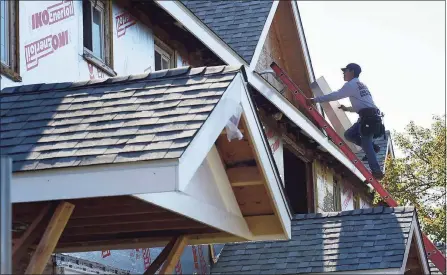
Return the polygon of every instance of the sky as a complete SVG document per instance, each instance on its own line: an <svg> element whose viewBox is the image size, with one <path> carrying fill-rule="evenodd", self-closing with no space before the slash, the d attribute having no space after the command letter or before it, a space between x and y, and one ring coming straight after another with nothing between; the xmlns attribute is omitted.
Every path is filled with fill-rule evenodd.
<svg viewBox="0 0 447 275"><path fill-rule="evenodd" d="M445 114L446 103L445 38L445 1L440 1L297 1L316 78L323 76L334 91L341 88L344 83L341 68L352 62L357 63L362 67L361 81L368 86L375 102L385 115L384 122L387 130L403 131L405 126L412 120L417 124L426 127L430 126L433 114ZM352 122L357 119L357 114L348 114ZM344 99L339 102L350 106L349 100Z"/></svg>

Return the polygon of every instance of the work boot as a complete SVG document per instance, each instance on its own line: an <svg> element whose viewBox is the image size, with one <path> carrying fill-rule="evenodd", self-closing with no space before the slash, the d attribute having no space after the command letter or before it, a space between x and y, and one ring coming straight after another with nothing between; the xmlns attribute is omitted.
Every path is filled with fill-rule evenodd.
<svg viewBox="0 0 447 275"><path fill-rule="evenodd" d="M384 178L384 174L380 171L373 171L372 173L373 177L377 180L382 180Z"/></svg>
<svg viewBox="0 0 447 275"><path fill-rule="evenodd" d="M380 146L373 143L374 150L376 154L379 152L380 152ZM368 159L366 155L362 158L362 161L367 161L367 159Z"/></svg>

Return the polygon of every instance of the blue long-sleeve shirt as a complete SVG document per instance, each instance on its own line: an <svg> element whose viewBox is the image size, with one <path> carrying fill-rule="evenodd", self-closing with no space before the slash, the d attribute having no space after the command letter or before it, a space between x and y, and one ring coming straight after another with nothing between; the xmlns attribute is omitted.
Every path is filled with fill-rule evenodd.
<svg viewBox="0 0 447 275"><path fill-rule="evenodd" d="M361 109L366 108L377 108L369 91L366 85L360 82L358 78L355 78L350 81L346 82L342 88L337 91L331 93L326 95L315 98L315 102L319 103L333 101L349 97L352 107L353 111L358 113Z"/></svg>

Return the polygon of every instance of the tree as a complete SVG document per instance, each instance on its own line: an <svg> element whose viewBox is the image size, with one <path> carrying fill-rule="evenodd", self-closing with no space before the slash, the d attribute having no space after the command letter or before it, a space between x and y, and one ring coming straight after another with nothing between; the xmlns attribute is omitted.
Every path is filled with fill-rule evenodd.
<svg viewBox="0 0 447 275"><path fill-rule="evenodd" d="M430 128L425 128L417 125L412 121L407 125L404 132L392 134L395 136L394 143L403 153L403 157L387 158L386 163L386 170L385 177L382 181L388 190L400 205L411 205L415 206L418 212L418 216L423 230L435 242L445 242L446 238L445 234L446 214L445 210L446 200L446 115L442 116L434 116L432 124ZM380 200L376 193L376 202Z"/></svg>

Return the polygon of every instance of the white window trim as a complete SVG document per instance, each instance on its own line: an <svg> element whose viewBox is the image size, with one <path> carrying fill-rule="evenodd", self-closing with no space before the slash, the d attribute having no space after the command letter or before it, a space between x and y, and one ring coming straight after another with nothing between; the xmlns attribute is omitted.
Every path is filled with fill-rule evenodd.
<svg viewBox="0 0 447 275"><path fill-rule="evenodd" d="M102 38L101 45L103 56L102 58L94 55L93 51L89 49L83 44L83 57L89 62L93 64L100 69L106 73L110 76L116 76L117 74L113 69L113 35L110 31L113 29L111 11L111 2L107 2L104 0L85 0L90 2L91 6L90 14L91 28L92 28L93 24L93 9L99 9L102 14L101 21L102 23L101 28ZM85 16L83 9L83 16ZM93 40L92 43L91 41L93 49ZM90 31L92 34L92 29Z"/></svg>
<svg viewBox="0 0 447 275"><path fill-rule="evenodd" d="M97 55L96 57L104 61L106 58L106 54L105 39L106 41L105 32L105 22L106 24L105 15L106 11L103 3L99 1L98 1L95 6L92 2L91 17L91 21L92 27L91 31L93 35L93 14L95 9L99 11L100 13L100 23L101 21L100 30L100 34L101 38L100 43L101 53L99 57ZM92 34L92 52L94 43L93 38L94 40L94 38Z"/></svg>
<svg viewBox="0 0 447 275"><path fill-rule="evenodd" d="M9 23L7 27L9 32L8 36L5 42L8 49L8 54L9 64L6 64L0 61L1 76L4 76L16 82L21 82L22 80L20 76L20 56L18 53L18 45L19 15L19 1L7 1L8 6L5 19Z"/></svg>
<svg viewBox="0 0 447 275"><path fill-rule="evenodd" d="M160 68L163 69L171 69L172 65L171 67L172 61L171 63L172 57L172 55L165 51L161 48L159 46L155 45L155 52L159 53L162 59L165 59L167 61L169 68ZM162 61L161 64L162 65L163 65Z"/></svg>
<svg viewBox="0 0 447 275"><path fill-rule="evenodd" d="M11 63L11 54L10 47L11 49L10 41L10 37L9 37L11 32L10 25L9 17L11 16L10 8L10 4L9 1L1 1L4 3L5 7L5 11L4 20L6 24L5 28L6 32L5 40L6 54L6 63L2 60L0 58L0 62L4 65L10 67Z"/></svg>
<svg viewBox="0 0 447 275"><path fill-rule="evenodd" d="M171 69L176 67L176 62L175 53L173 49L172 49L167 45L159 39L156 37L154 37L154 72L155 70L155 52L158 52L163 58L163 56L168 58L166 59L169 59L169 68L166 69Z"/></svg>

